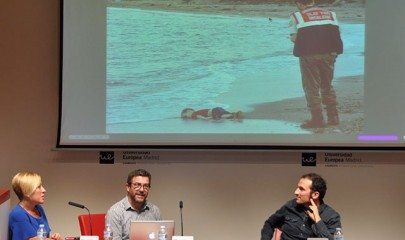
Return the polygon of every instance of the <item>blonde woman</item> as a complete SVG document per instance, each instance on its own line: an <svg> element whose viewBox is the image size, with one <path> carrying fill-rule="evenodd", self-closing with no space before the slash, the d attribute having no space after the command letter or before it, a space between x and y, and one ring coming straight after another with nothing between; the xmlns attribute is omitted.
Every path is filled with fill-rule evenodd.
<svg viewBox="0 0 405 240"><path fill-rule="evenodd" d="M56 233L50 234L51 230L44 210L41 204L43 204L45 199L45 193L46 191L42 184L41 176L39 174L31 172L20 172L13 177L12 182L12 187L20 201L11 211L9 217L9 239L14 240L37 240L37 231L40 224L44 224L47 232L47 239L57 240L61 240L60 234Z"/></svg>

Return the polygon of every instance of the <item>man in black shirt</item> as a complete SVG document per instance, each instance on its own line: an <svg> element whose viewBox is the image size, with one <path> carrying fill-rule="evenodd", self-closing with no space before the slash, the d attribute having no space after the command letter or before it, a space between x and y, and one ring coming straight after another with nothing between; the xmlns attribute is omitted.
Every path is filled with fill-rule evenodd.
<svg viewBox="0 0 405 240"><path fill-rule="evenodd" d="M281 240L305 240L310 237L321 237L333 240L333 234L336 228L341 228L340 215L323 201L327 189L326 182L322 177L314 173L310 173L302 176L299 181L297 188L294 193L296 197L295 199L289 201L266 220L261 231L261 240L271 240L273 236L273 233L276 228L282 230Z"/></svg>

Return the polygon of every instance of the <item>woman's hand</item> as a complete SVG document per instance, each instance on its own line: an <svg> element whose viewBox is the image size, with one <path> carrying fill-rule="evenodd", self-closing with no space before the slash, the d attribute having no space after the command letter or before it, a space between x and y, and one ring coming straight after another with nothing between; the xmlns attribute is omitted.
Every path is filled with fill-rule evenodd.
<svg viewBox="0 0 405 240"><path fill-rule="evenodd" d="M62 239L59 233L53 233L50 237L50 239L55 240L62 240Z"/></svg>

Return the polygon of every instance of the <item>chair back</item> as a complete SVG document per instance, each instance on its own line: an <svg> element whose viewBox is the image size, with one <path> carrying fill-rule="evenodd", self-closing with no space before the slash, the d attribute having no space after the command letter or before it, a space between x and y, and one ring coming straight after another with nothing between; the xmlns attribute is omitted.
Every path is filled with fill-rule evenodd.
<svg viewBox="0 0 405 240"><path fill-rule="evenodd" d="M98 214L87 214L79 215L78 218L79 223L80 227L81 235L91 235L90 221L90 217L91 217L92 227L92 235L95 236L99 236L99 239L101 240L103 239L103 235L105 224L105 213L100 213Z"/></svg>

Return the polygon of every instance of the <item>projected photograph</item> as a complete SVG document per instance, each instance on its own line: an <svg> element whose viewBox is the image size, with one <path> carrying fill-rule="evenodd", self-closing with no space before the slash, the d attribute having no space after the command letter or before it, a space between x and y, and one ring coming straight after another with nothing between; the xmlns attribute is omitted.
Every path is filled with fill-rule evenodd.
<svg viewBox="0 0 405 240"><path fill-rule="evenodd" d="M106 12L107 30L106 39L106 134L156 133L200 133L231 134L235 133L294 134L330 133L355 135L362 131L364 124L364 83L365 3L361 0L342 1L336 0L317 1L318 5L336 13L344 51L336 59L332 84L337 96L337 110L340 121L338 125L315 128L303 128L301 124L312 116L303 87L299 58L293 55L294 44L291 40L291 14L299 10L292 0L252 0L138 0L130 1L108 0ZM323 105L322 114L327 122L327 113Z"/></svg>

